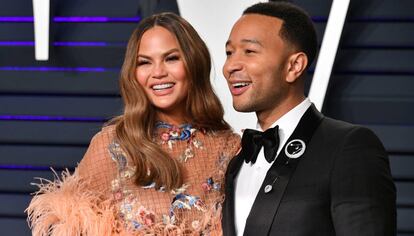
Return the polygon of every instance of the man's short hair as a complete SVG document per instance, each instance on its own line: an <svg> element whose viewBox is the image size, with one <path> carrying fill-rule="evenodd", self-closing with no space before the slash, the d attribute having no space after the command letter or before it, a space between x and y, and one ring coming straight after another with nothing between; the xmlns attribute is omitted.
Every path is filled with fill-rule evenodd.
<svg viewBox="0 0 414 236"><path fill-rule="evenodd" d="M280 30L280 35L283 40L289 44L293 45L296 49L304 52L308 58L308 66L311 65L316 55L317 49L317 38L315 28L309 15L301 8L288 2L280 1L275 2L267 2L254 4L246 9L243 13L243 15L250 14L259 14L278 18L284 21Z"/></svg>

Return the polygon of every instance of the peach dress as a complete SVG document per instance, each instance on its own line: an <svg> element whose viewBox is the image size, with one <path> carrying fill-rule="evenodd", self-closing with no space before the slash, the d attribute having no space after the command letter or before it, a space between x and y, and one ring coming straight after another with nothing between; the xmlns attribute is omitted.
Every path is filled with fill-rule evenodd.
<svg viewBox="0 0 414 236"><path fill-rule="evenodd" d="M102 131L95 135L84 157L73 174L65 171L61 177L52 181L42 180L38 185L40 189L33 198L27 210L29 223L34 236L55 235L171 235L222 235L220 222L221 218L221 205L224 199L224 177L227 166L230 160L240 148L240 137L230 131L204 132L189 127L179 128L163 123L154 135L154 140L173 158L177 158L182 166L184 183L182 187L171 191L164 191L162 187L157 190L153 185L143 186L134 185L134 177L135 169L134 164L121 148L114 138L115 132L114 126L104 127Z"/></svg>

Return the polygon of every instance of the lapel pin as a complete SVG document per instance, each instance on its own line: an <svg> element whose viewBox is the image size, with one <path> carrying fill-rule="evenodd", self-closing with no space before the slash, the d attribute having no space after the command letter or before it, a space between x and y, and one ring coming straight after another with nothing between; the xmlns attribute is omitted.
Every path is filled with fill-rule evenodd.
<svg viewBox="0 0 414 236"><path fill-rule="evenodd" d="M272 185L266 185L264 189L264 191L265 193L269 193L272 189Z"/></svg>
<svg viewBox="0 0 414 236"><path fill-rule="evenodd" d="M276 176L272 183L265 186L264 190L264 194L265 192L266 194L272 191L273 187L273 185L279 178L279 176Z"/></svg>
<svg viewBox="0 0 414 236"><path fill-rule="evenodd" d="M303 155L305 151L306 147L306 145L304 141L300 139L293 139L295 140L291 140L285 147L285 150L284 150L287 157L291 158L289 159L294 159L299 157Z"/></svg>

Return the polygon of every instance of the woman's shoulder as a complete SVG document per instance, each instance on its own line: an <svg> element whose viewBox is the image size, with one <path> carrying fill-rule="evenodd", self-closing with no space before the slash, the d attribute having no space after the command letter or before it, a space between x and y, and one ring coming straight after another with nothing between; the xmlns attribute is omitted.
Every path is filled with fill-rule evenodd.
<svg viewBox="0 0 414 236"><path fill-rule="evenodd" d="M91 140L88 148L83 159L83 162L87 162L92 160L92 162L101 161L108 162L110 158L110 148L112 143L113 145L115 138L115 125L108 125L110 126L105 126L97 133L93 136Z"/></svg>
<svg viewBox="0 0 414 236"><path fill-rule="evenodd" d="M79 164L77 168L77 173L84 178L90 180L92 188L97 189L101 191L107 190L110 183L106 182L107 180L112 179L116 174L116 165L113 161L111 157L110 149L110 144L113 142L115 134L115 126L108 126L103 128L102 128L100 132L96 133L92 139L88 148L84 156Z"/></svg>
<svg viewBox="0 0 414 236"><path fill-rule="evenodd" d="M109 143L114 139L115 135L115 125L111 125L107 126L102 127L102 129L92 137L91 142L91 143L96 142L102 142L110 144Z"/></svg>

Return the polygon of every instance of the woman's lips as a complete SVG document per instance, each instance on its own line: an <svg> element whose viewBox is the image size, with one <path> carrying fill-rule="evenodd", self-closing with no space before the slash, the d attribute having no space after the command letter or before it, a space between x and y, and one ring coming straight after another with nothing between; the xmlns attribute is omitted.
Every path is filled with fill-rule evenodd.
<svg viewBox="0 0 414 236"><path fill-rule="evenodd" d="M158 84L151 86L151 87L153 91L154 95L158 96L162 96L170 94L174 91L173 90L175 84L173 83L164 83L162 84Z"/></svg>

